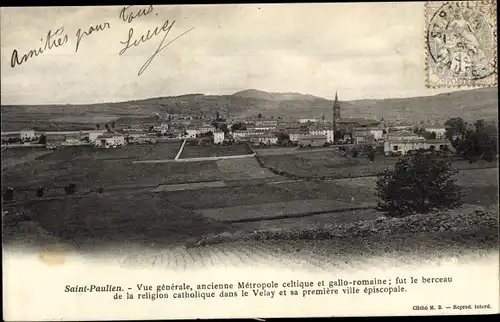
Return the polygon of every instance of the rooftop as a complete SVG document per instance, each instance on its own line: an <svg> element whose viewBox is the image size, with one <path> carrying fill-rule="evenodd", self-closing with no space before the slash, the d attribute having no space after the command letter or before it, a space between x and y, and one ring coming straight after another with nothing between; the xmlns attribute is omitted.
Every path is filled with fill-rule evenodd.
<svg viewBox="0 0 500 322"><path fill-rule="evenodd" d="M303 135L305 136L301 136L300 139L305 139L309 140L316 139L326 139L326 135Z"/></svg>

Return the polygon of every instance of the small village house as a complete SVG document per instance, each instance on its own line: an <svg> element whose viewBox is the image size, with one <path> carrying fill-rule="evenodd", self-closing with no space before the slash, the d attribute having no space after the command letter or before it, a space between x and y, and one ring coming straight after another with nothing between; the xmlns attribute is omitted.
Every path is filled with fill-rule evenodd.
<svg viewBox="0 0 500 322"><path fill-rule="evenodd" d="M66 134L65 137L64 145L79 145L83 143L82 140L82 133L73 133L69 134Z"/></svg>
<svg viewBox="0 0 500 322"><path fill-rule="evenodd" d="M380 140L384 138L384 132L383 128L377 127L367 127L365 128L363 127L353 128L353 139L354 137L354 133L359 133L364 132L368 133L366 135L370 134L373 138L375 141Z"/></svg>
<svg viewBox="0 0 500 322"><path fill-rule="evenodd" d="M254 121L256 131L257 130L272 130L276 129L278 125L278 121L277 120L269 119L258 119Z"/></svg>
<svg viewBox="0 0 500 322"><path fill-rule="evenodd" d="M20 136L22 140L33 140L37 138L37 136L35 130L29 129L24 129L20 131Z"/></svg>
<svg viewBox="0 0 500 322"><path fill-rule="evenodd" d="M440 151L447 150L452 151L454 150L450 141L446 139L427 139L412 132L406 131L402 132L396 133L391 133L387 135L387 139L384 143L384 154L389 155L392 153L399 153L403 155L407 154L410 151L421 149L430 149L432 146L436 151Z"/></svg>
<svg viewBox="0 0 500 322"><path fill-rule="evenodd" d="M105 148L121 146L126 144L125 136L120 134L110 133L105 133L98 137L96 141L96 146L101 147L105 147Z"/></svg>
<svg viewBox="0 0 500 322"><path fill-rule="evenodd" d="M266 132L263 130L250 130L246 129L248 130L237 130L232 132L233 139L237 142L240 141L245 141L247 137L259 135L262 135Z"/></svg>
<svg viewBox="0 0 500 322"><path fill-rule="evenodd" d="M375 120L359 118L345 118L337 120L336 119L336 124L337 128L335 129L346 132L350 132L355 131L353 130L357 128L378 127L381 123L382 122Z"/></svg>
<svg viewBox="0 0 500 322"><path fill-rule="evenodd" d="M441 139L427 139L426 142L426 149L430 149L432 146L437 151L450 151L455 152L455 150L451 143L448 139L444 138L439 138Z"/></svg>
<svg viewBox="0 0 500 322"><path fill-rule="evenodd" d="M309 135L322 135L326 136L326 138L327 142L332 143L333 143L334 139L334 133L332 128L328 126L316 124L309 126Z"/></svg>
<svg viewBox="0 0 500 322"><path fill-rule="evenodd" d="M89 142L94 145L98 137L105 133L107 131L101 130L93 130L88 132Z"/></svg>
<svg viewBox="0 0 500 322"><path fill-rule="evenodd" d="M198 128L199 132L199 134L204 134L210 132L214 133L216 129L213 125L204 124Z"/></svg>
<svg viewBox="0 0 500 322"><path fill-rule="evenodd" d="M264 134L257 134L249 136L245 139L255 145L263 144L268 145L278 144L278 139L274 134L270 133L266 133Z"/></svg>
<svg viewBox="0 0 500 322"><path fill-rule="evenodd" d="M189 138L196 138L201 132L200 130L192 127L187 127L185 131L186 133L186 137Z"/></svg>
<svg viewBox="0 0 500 322"><path fill-rule="evenodd" d="M304 146L319 147L324 145L327 141L327 136L325 135L304 135L299 137L299 146Z"/></svg>
<svg viewBox="0 0 500 322"><path fill-rule="evenodd" d="M223 131L215 131L213 137L214 143L217 144L222 144L224 140L225 136Z"/></svg>
<svg viewBox="0 0 500 322"><path fill-rule="evenodd" d="M46 141L46 147L50 149L55 149L62 146L65 143L66 139L66 135L64 134L60 134L56 132L52 133L45 133Z"/></svg>
<svg viewBox="0 0 500 322"><path fill-rule="evenodd" d="M298 119L298 121L300 124L314 123L318 123L319 121L318 119L314 118L302 118Z"/></svg>
<svg viewBox="0 0 500 322"><path fill-rule="evenodd" d="M154 131L158 132L162 134L168 133L167 132L169 128L169 125L166 123L161 123L161 124L154 127Z"/></svg>
<svg viewBox="0 0 500 322"><path fill-rule="evenodd" d="M367 129L362 128L358 128L353 131L352 136L353 141L354 139L354 144L370 144L374 142L375 140L374 136L372 133L370 128L365 128Z"/></svg>

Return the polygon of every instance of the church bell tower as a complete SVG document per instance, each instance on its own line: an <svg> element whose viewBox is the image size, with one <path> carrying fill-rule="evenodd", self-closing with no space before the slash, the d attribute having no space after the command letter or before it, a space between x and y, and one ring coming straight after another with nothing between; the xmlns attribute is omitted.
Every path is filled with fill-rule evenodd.
<svg viewBox="0 0 500 322"><path fill-rule="evenodd" d="M339 118L340 120L340 105L338 99L338 94L336 90L336 92L333 107L333 119L332 123L333 135L334 143L335 141L335 136L337 129L336 122Z"/></svg>

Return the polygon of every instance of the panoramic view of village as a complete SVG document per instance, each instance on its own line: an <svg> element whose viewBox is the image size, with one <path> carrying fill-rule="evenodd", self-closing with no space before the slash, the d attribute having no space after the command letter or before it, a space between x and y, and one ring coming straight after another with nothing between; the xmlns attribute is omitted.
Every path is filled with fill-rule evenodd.
<svg viewBox="0 0 500 322"><path fill-rule="evenodd" d="M345 247L357 247L357 254L392 253L386 247L412 250L461 245L487 248L495 244L498 200L497 125L495 118L483 119L463 118L451 108L438 121L374 115L356 117L353 102L342 102L338 92L333 100L304 98L301 94L283 94L247 89L223 99L252 104L251 115L231 115L231 106L201 108L211 97L202 95L190 95L166 98L164 103L152 102L157 108L142 115L96 115L86 111L84 116L61 115L46 113L38 119L32 117L44 107L2 107L2 126L12 131L2 131L2 169L4 244L27 243L31 245L63 244L83 250L116 248L123 250L126 245L163 249L158 253L139 260L145 253L137 253L134 261L176 268L218 262L231 257L222 245L235 244L245 266L255 256L273 257L273 243L278 243L281 256L295 262L303 256L309 265L318 254L294 243L316 243L335 242L337 253ZM378 177L384 172L393 169L398 161L421 153L430 154L437 160L449 160L461 194L456 206L451 207L454 218L426 214L421 219L416 212L388 215L380 205ZM315 118L313 107L305 118L279 114L279 110L259 110L259 102L264 105L272 101L289 102L300 99L310 100L307 104L321 106ZM457 92L462 96L480 97L481 108L494 115L496 107L496 89ZM439 104L455 104L457 93L437 95ZM188 113L176 113L176 105L192 105ZM414 237L423 234L418 247L407 240L409 234ZM201 256L199 248L214 247L208 255ZM325 259L316 259L316 266L326 264ZM372 246L369 240L388 245ZM388 108L395 101L383 100ZM407 239L404 245L394 241ZM258 239L267 241L256 246ZM437 211L448 211L446 205Z"/></svg>
<svg viewBox="0 0 500 322"><path fill-rule="evenodd" d="M1 139L3 245L14 251L35 253L57 262L65 254L89 254L90 260L106 256L125 266L141 265L172 269L233 265L309 269L342 268L369 262L374 257L422 261L471 253L478 257L498 248L498 91L496 80L496 53L487 20L478 25L486 31L476 32L480 42L464 29L458 13L444 35L461 40L461 46L438 38L442 30L425 31L423 2L397 5L389 3L294 5L148 6L8 9L2 11L2 64ZM450 61L473 54L473 65L485 78L471 80L470 68ZM477 82L478 86L458 87L464 81ZM450 12L470 9L449 7Z"/></svg>

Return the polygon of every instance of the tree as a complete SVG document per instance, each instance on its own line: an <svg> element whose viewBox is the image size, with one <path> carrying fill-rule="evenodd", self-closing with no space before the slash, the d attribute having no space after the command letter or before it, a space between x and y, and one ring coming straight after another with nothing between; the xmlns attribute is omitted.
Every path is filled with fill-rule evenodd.
<svg viewBox="0 0 500 322"><path fill-rule="evenodd" d="M290 140L289 134L284 132L277 132L276 135L278 139L278 144L280 144L280 145L288 143Z"/></svg>
<svg viewBox="0 0 500 322"><path fill-rule="evenodd" d="M36 194L38 197L43 197L45 190L43 187L41 187L37 189Z"/></svg>
<svg viewBox="0 0 500 322"><path fill-rule="evenodd" d="M231 126L231 130L233 131L240 130L246 130L246 127L244 123L239 122L237 123L236 123Z"/></svg>
<svg viewBox="0 0 500 322"><path fill-rule="evenodd" d="M375 160L375 152L376 151L372 150L368 152L368 157L371 163L372 162Z"/></svg>
<svg viewBox="0 0 500 322"><path fill-rule="evenodd" d="M68 195L74 194L76 191L76 185L72 183L64 187L65 191Z"/></svg>
<svg viewBox="0 0 500 322"><path fill-rule="evenodd" d="M224 132L225 136L226 135L230 132L229 131L228 127L226 123L222 123L224 124L221 124L219 129Z"/></svg>
<svg viewBox="0 0 500 322"><path fill-rule="evenodd" d="M467 126L463 119L459 117L455 117L457 118L452 118L447 120L444 124L446 130L445 135L449 140L452 140L455 135L460 135L463 139L467 131Z"/></svg>
<svg viewBox="0 0 500 322"><path fill-rule="evenodd" d="M109 132L110 132L110 128L107 122L105 125L106 130Z"/></svg>
<svg viewBox="0 0 500 322"><path fill-rule="evenodd" d="M43 134L42 134L39 139L38 143L41 144L45 145L47 143L46 136Z"/></svg>
<svg viewBox="0 0 500 322"><path fill-rule="evenodd" d="M258 115L259 120L260 119L264 116L260 113Z"/></svg>
<svg viewBox="0 0 500 322"><path fill-rule="evenodd" d="M14 189L10 187L8 188L4 191L4 200L7 201L12 201L14 198Z"/></svg>
<svg viewBox="0 0 500 322"><path fill-rule="evenodd" d="M379 199L376 210L386 212L389 216L400 217L411 215L417 213L422 213L426 214L435 210L450 209L460 206L462 197L460 189L456 184L456 176L457 170L454 170L451 165L451 159L438 157L433 153L419 150L414 153L399 159L396 164L394 170L385 170L377 175L377 190L376 194Z"/></svg>
<svg viewBox="0 0 500 322"><path fill-rule="evenodd" d="M111 128L114 129L115 129L116 124L113 120L113 122L111 122Z"/></svg>

